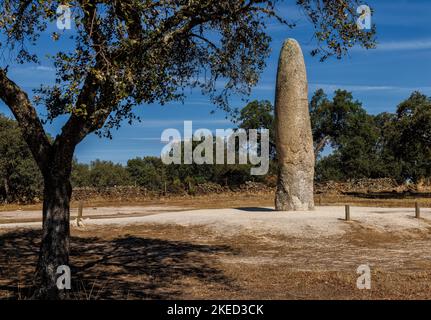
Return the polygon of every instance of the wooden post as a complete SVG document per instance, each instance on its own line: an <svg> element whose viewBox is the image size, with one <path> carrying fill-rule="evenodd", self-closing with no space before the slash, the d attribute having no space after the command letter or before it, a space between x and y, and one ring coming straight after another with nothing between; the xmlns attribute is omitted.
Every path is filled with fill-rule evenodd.
<svg viewBox="0 0 431 320"><path fill-rule="evenodd" d="M418 219L420 219L420 207L418 202L415 202L415 217Z"/></svg>
<svg viewBox="0 0 431 320"><path fill-rule="evenodd" d="M82 224L83 210L83 205L84 207L83 201L80 201L79 204L78 213L77 222L77 226L80 226Z"/></svg>
<svg viewBox="0 0 431 320"><path fill-rule="evenodd" d="M345 219L346 221L350 221L350 205L346 205L345 208Z"/></svg>

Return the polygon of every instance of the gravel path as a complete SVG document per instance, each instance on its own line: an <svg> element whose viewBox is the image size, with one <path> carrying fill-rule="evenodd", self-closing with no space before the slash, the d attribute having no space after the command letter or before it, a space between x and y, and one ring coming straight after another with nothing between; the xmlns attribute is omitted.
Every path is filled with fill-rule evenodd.
<svg viewBox="0 0 431 320"><path fill-rule="evenodd" d="M172 207L132 207L88 209L84 210L85 228L91 228L92 226L109 225L158 224L175 224L184 226L195 225L202 225L223 233L237 233L241 231L250 231L266 233L278 233L295 237L318 238L324 236L334 236L344 234L352 223L359 223L363 226L378 231L385 232L389 231L406 232L416 231L428 232L431 228L431 209L421 209L422 219L414 219L414 209L410 208L351 207L351 222L344 222L344 207L324 207L317 207L315 211L297 212L276 212L269 208L214 209L176 211L182 208ZM16 222L10 223L0 223L0 229L29 228L41 228L41 222ZM27 218L36 214L40 216L41 212L1 212L0 217L3 222L6 216L16 220L20 216Z"/></svg>

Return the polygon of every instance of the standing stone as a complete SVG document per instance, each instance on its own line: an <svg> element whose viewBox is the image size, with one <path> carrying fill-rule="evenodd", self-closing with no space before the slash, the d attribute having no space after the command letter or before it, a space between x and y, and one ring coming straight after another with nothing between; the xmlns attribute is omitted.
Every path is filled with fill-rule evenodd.
<svg viewBox="0 0 431 320"><path fill-rule="evenodd" d="M305 64L301 48L296 40L288 39L284 43L280 54L277 77L275 104L275 114L276 146L279 164L279 172L275 204L275 210L280 211L291 211L312 210L314 206L313 191L315 157L314 156L313 144L308 102L308 87Z"/></svg>

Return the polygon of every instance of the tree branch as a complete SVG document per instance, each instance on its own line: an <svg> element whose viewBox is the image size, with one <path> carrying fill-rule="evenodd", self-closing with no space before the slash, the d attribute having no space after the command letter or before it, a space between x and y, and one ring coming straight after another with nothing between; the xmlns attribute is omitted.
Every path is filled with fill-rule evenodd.
<svg viewBox="0 0 431 320"><path fill-rule="evenodd" d="M64 127L62 133L55 142L55 146L61 145L64 140L74 146L84 139L86 135L100 128L109 116L114 106L113 102L107 101L102 97L111 87L109 79L98 80L89 72L77 100L76 107L86 105L86 115L72 115ZM194 28L214 19L214 15L223 20L229 12L225 7L214 8L210 5L204 8L191 4L183 6L163 23L146 41L139 41L136 45L141 46L140 51L146 51L155 45L162 46L168 43L173 39L189 33ZM120 64L130 59L129 53L121 52L111 52L108 47L108 42L98 24L97 9L92 1L84 0L78 0L84 14L83 25L92 43L92 47L95 53L96 63L92 69L97 72L102 70L104 74L109 74L110 65ZM131 11L133 8L125 4L117 3L116 8L117 14L124 18L132 16L132 21L126 21L130 31L129 38L140 38L137 30L139 13ZM239 15L250 8L257 1L251 0L247 3L242 3L232 15ZM207 39L196 34L192 35L208 43L213 48L218 50L214 44L209 43ZM157 2L151 5L156 6Z"/></svg>
<svg viewBox="0 0 431 320"><path fill-rule="evenodd" d="M40 120L26 93L16 84L11 80L8 77L4 69L0 69L0 99L7 105L14 115L20 126L23 137L27 143L36 161L42 172L44 172L51 148L51 145Z"/></svg>
<svg viewBox="0 0 431 320"><path fill-rule="evenodd" d="M58 148L62 148L64 153L70 153L73 157L73 152L76 145L84 139L86 135L94 131L94 122L100 122L93 118L96 111L96 99L97 93L101 86L100 80L97 79L92 72L89 72L86 77L82 88L80 92L75 107L86 106L86 115L77 115L73 113L63 128L60 136L58 136L54 144ZM97 17L97 12L95 6L88 6L90 2L81 0L80 3L82 8L85 13L84 26L93 43L93 47L96 52L96 64L93 69L94 71L101 70L106 62L105 54L107 54L106 41L96 23ZM96 51L97 47L101 51ZM69 146L67 150L65 148Z"/></svg>
<svg viewBox="0 0 431 320"><path fill-rule="evenodd" d="M316 160L320 153L326 145L330 138L330 136L326 135L328 136L325 136L319 141L317 143L314 150Z"/></svg>

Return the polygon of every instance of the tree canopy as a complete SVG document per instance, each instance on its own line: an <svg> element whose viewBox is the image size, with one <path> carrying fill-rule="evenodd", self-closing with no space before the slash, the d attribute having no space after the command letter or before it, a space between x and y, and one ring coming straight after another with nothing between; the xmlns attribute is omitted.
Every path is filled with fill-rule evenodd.
<svg viewBox="0 0 431 320"><path fill-rule="evenodd" d="M424 95L418 92L414 92L411 96L397 107L396 115L388 119L384 122L386 130L387 144L391 151L390 156L400 163L401 168L400 179L409 179L416 181L426 178L430 178L431 174L431 98Z"/></svg>
<svg viewBox="0 0 431 320"><path fill-rule="evenodd" d="M121 120L125 118L131 121L136 117L132 111L134 106L145 103L158 102L163 104L169 101L184 98L184 87L199 87L212 98L213 102L228 109L227 99L230 92L247 93L257 81L269 51L270 38L266 32L267 17L273 17L293 28L294 24L276 14L275 6L278 1L256 0L241 1L219 0L192 1L188 0L153 1L92 1L88 0L70 1L3 1L0 10L0 31L6 39L1 46L11 52L16 52L16 60L21 63L40 60L33 51L31 44L37 44L40 33L57 18L56 10L59 5L68 5L72 8L76 31L72 34L54 32L52 39L56 40L63 36L70 36L74 44L67 50L55 53L53 57L56 69L56 85L39 88L35 102L47 108L47 120L52 120L61 115L70 114L70 119L64 128L63 135L74 133L74 143L78 143L89 132L96 130L110 137L110 129L119 126ZM374 47L374 30L367 32L359 31L356 25L358 1L337 0L331 1L302 0L297 1L316 28L315 36L319 44L312 54L320 54L324 57L334 55L341 57L354 45L358 43L367 48ZM216 83L219 79L226 83L222 88Z"/></svg>

